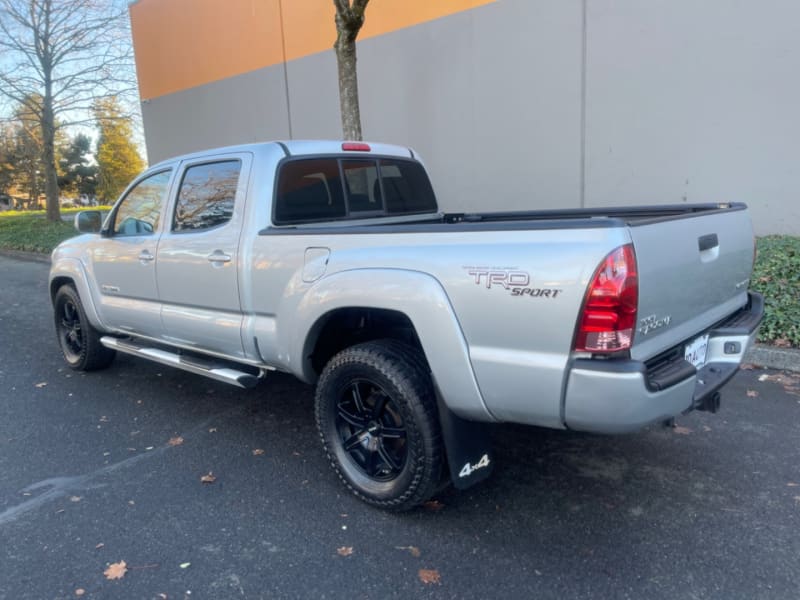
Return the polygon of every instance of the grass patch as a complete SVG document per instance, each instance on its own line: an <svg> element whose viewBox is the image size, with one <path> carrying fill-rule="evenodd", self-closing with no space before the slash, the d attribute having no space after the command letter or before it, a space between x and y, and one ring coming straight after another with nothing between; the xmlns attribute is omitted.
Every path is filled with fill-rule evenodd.
<svg viewBox="0 0 800 600"><path fill-rule="evenodd" d="M774 235L757 239L758 254L752 278L751 288L765 295L765 317L760 330L759 341L785 347L800 348L800 237Z"/></svg>
<svg viewBox="0 0 800 600"><path fill-rule="evenodd" d="M45 253L49 253L62 241L78 234L71 221L49 222L45 217L43 212L25 212L21 214L14 214L9 212L0 213L0 249Z"/></svg>

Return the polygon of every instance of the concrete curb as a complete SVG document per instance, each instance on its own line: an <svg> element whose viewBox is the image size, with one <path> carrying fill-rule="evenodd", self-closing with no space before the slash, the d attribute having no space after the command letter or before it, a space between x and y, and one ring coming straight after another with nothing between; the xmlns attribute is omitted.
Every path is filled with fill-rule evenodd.
<svg viewBox="0 0 800 600"><path fill-rule="evenodd" d="M757 344L748 351L744 358L744 363L750 363L756 366L796 372L800 372L800 349L782 348Z"/></svg>
<svg viewBox="0 0 800 600"><path fill-rule="evenodd" d="M0 249L0 256L3 256L19 260L49 264L50 262L50 255L42 253L20 251L3 249Z"/></svg>
<svg viewBox="0 0 800 600"><path fill-rule="evenodd" d="M746 352L743 362L751 364L757 367L800 372L800 349L782 348L758 344ZM7 250L0 250L0 255L16 259L37 262L46 264L50 262L50 254Z"/></svg>

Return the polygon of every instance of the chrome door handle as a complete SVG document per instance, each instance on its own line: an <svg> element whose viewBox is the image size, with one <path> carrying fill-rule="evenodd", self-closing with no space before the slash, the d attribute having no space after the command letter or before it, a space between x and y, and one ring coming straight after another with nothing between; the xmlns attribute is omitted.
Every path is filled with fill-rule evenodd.
<svg viewBox="0 0 800 600"><path fill-rule="evenodd" d="M144 250L139 254L138 259L143 262L149 262L154 260L156 256L152 255L148 250Z"/></svg>
<svg viewBox="0 0 800 600"><path fill-rule="evenodd" d="M216 251L207 257L209 262L216 263L227 263L232 260L230 255L222 253L221 251Z"/></svg>

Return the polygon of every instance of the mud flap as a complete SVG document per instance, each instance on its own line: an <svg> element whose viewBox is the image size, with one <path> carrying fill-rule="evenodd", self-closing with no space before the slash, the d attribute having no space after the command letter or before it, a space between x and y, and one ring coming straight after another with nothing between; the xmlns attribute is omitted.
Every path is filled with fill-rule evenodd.
<svg viewBox="0 0 800 600"><path fill-rule="evenodd" d="M442 401L441 397L437 392L437 399L439 416L452 483L458 489L466 489L486 479L492 473L494 462L488 424L463 419L454 414Z"/></svg>

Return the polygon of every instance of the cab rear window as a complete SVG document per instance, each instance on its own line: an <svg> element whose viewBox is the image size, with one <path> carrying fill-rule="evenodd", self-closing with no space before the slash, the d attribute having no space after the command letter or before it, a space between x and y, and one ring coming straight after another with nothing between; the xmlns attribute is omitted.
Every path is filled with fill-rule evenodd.
<svg viewBox="0 0 800 600"><path fill-rule="evenodd" d="M341 219L428 213L436 212L437 206L432 187L423 166L414 161L391 158L330 158L291 159L283 162L278 173L273 221L277 225L283 225L336 220Z"/></svg>

